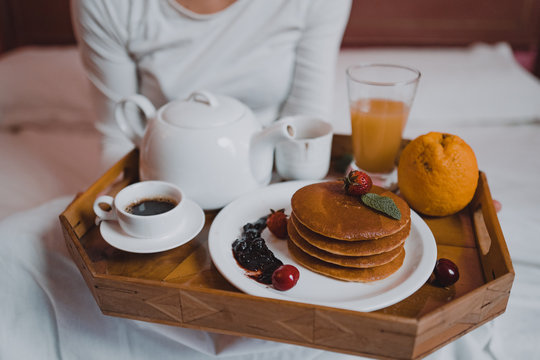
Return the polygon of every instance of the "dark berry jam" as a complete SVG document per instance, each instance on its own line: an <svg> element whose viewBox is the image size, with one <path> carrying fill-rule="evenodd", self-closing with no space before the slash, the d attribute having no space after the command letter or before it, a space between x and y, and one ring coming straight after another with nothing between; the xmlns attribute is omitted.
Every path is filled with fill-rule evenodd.
<svg viewBox="0 0 540 360"><path fill-rule="evenodd" d="M266 284L272 284L272 275L275 270L283 264L280 260L276 258L272 252L267 246L264 239L260 236L266 225L266 217L262 217L254 223L248 223L243 226L241 237L233 242L232 247L233 254L238 263L248 272L248 276L261 283Z"/></svg>

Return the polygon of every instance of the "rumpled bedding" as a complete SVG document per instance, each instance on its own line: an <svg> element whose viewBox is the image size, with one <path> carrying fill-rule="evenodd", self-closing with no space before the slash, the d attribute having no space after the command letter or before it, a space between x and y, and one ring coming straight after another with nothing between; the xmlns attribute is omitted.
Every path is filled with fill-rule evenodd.
<svg viewBox="0 0 540 360"><path fill-rule="evenodd" d="M0 271L0 305L4 310L0 330L0 359L102 359L113 358L146 359L150 358L175 359L352 359L357 357L298 346L254 339L217 334L102 315L65 246L58 217L77 192L82 191L101 175L99 156L99 136L89 124L93 121L83 115L68 127L69 117L64 118L62 125L38 122L39 114L36 110L33 125L18 126L4 106L0 111ZM451 112L451 106L441 112L442 121L428 106L430 86L419 89L417 115L406 128L404 136L411 138L431 130L445 131L459 135L474 149L481 170L486 173L492 196L503 204L498 216L510 252L516 275L506 313L430 355L427 359L516 359L533 358L540 354L540 301L540 186L540 111L534 112L540 101L540 83L510 61L503 45L489 47L481 46L481 56L487 52L495 64L508 62L515 93L520 93L524 106L515 98L505 111L517 114L505 120L506 112L499 114L489 113L488 117L478 117L482 111L487 112L489 106ZM73 49L49 49L48 57L64 59L63 66L71 69L76 88L84 89L84 79ZM448 58L457 62L458 52L423 53L415 62L429 70L424 75L427 84L438 84L435 74L437 66L425 59ZM338 73L349 63L382 55L377 49L370 52L342 53ZM347 133L347 110L336 108L334 123L337 132ZM23 54L27 65L42 58L35 48ZM463 55L476 59L478 48L462 50ZM382 57L395 62L399 61L400 50ZM71 98L83 108L85 92L81 90L79 99ZM0 76L5 77L5 60L0 57ZM491 83L493 102L505 94L495 91ZM402 55L403 61L414 62L413 55ZM5 98L0 84L0 108ZM460 99L461 103L473 106L467 99ZM10 64L10 72L14 72L14 64Z"/></svg>

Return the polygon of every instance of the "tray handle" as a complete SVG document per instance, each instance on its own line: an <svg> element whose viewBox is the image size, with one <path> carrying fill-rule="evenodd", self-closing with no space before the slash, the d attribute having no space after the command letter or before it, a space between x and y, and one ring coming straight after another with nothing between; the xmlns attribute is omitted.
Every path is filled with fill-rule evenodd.
<svg viewBox="0 0 540 360"><path fill-rule="evenodd" d="M477 243L485 280L490 281L500 277L508 273L514 273L512 264L508 250L497 216L485 174L480 171L478 186L471 208L472 215Z"/></svg>
<svg viewBox="0 0 540 360"><path fill-rule="evenodd" d="M129 184L138 181L139 177L138 169L139 153L135 148L112 167L83 193L79 193L60 216L60 221L64 224L68 224L72 229L78 240L91 229L95 224L95 217L93 209L93 203L98 196L106 194L113 195Z"/></svg>

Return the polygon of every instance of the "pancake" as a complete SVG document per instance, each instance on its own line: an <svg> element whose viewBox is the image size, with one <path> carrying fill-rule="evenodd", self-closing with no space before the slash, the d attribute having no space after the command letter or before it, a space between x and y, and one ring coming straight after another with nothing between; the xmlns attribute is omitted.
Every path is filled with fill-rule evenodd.
<svg viewBox="0 0 540 360"><path fill-rule="evenodd" d="M401 213L401 220L396 220L364 205L359 198L345 193L343 182L339 181L329 181L309 185L301 188L294 193L291 200L292 210L295 214L298 221L314 232L333 238L347 241L374 240L394 234L403 229L410 220L410 208L404 200L390 191L374 185L370 192L389 197L394 200Z"/></svg>
<svg viewBox="0 0 540 360"><path fill-rule="evenodd" d="M296 218L295 214L291 212L290 220L298 233L304 240L315 247L330 253L338 255L355 256L365 256L374 255L390 251L402 245L409 234L411 225L409 221L405 227L393 235L374 240L352 241L346 241L334 239L318 234L310 230L299 222Z"/></svg>
<svg viewBox="0 0 540 360"><path fill-rule="evenodd" d="M395 259L400 254L402 247L398 247L390 251L375 255L365 256L346 256L333 254L320 249L310 244L299 235L291 221L288 221L288 232L290 240L300 249L309 255L324 261L334 264L347 267L356 268L368 268L383 265Z"/></svg>
<svg viewBox="0 0 540 360"><path fill-rule="evenodd" d="M293 255L297 262L310 270L339 280L359 282L370 282L383 279L389 276L398 270L403 263L405 256L405 250L402 248L399 255L395 259L388 263L383 265L370 268L353 268L345 267L325 262L309 255L304 252L293 243L289 238L288 243L289 252Z"/></svg>

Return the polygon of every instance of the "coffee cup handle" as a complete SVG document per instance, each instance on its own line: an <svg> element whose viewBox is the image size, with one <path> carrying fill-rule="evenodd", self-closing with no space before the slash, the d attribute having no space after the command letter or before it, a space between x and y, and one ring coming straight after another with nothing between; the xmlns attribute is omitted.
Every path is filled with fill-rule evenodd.
<svg viewBox="0 0 540 360"><path fill-rule="evenodd" d="M101 221L106 220L116 220L117 218L115 213L114 204L114 198L108 195L99 196L95 201L93 205L93 210L97 217L96 220L96 225L98 225ZM100 204L105 204L109 206L111 210L103 210L100 206Z"/></svg>
<svg viewBox="0 0 540 360"><path fill-rule="evenodd" d="M144 115L145 124L153 118L155 118L156 110L152 103L145 97L139 94L135 94L121 99L115 106L114 114L116 122L123 133L132 141L134 145L140 148L141 143L145 132L146 126L137 121L134 117L128 118L126 115L126 104L131 103L135 104L140 109Z"/></svg>

